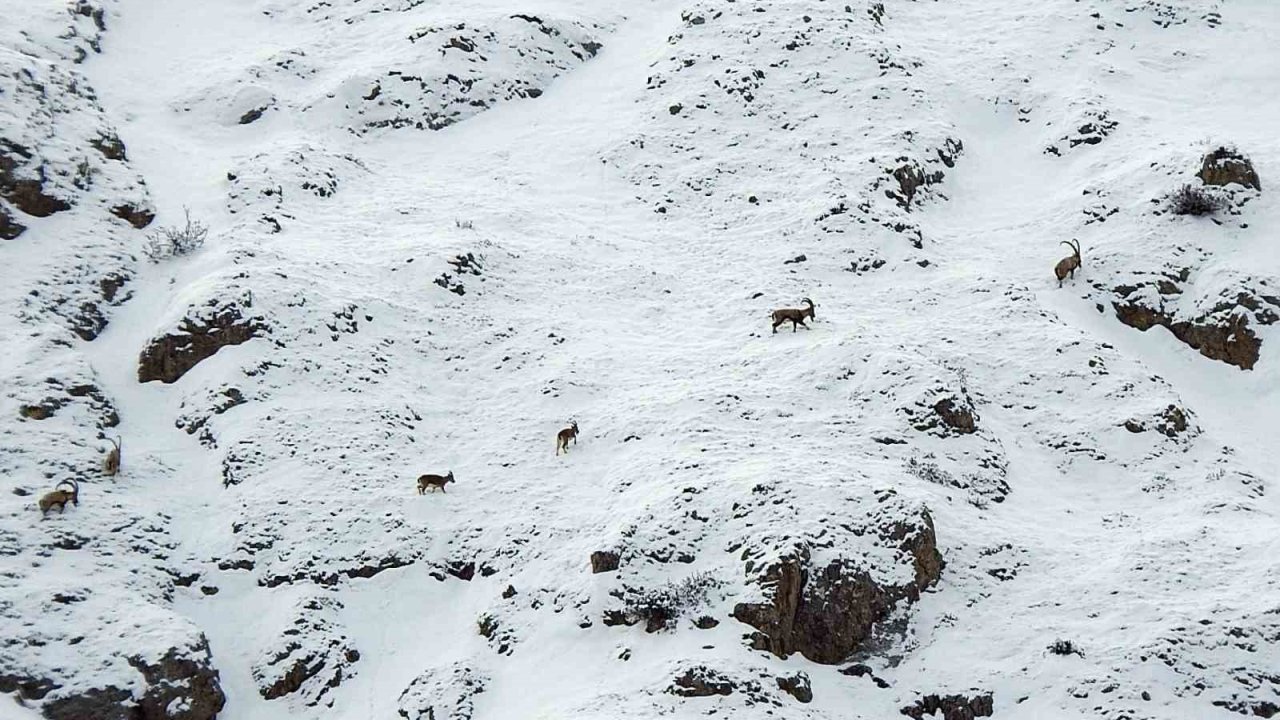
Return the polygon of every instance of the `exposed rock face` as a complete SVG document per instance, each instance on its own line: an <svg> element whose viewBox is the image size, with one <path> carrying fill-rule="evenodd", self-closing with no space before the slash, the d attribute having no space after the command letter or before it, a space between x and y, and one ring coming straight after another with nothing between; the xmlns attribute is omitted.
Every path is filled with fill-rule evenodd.
<svg viewBox="0 0 1280 720"><path fill-rule="evenodd" d="M857 649L899 601L915 601L921 591L937 582L942 566L931 518L925 510L916 523L903 521L880 529L881 537L911 555L914 577L908 582L897 584L880 583L856 561L838 557L824 566L813 566L809 546L800 543L792 553L764 569L759 579L762 587L771 588L772 598L768 603L739 603L734 610L734 617L758 630L754 646L784 658L797 651L813 662L828 664L841 662Z"/></svg>
<svg viewBox="0 0 1280 720"><path fill-rule="evenodd" d="M593 573L598 573L607 572L615 570L619 567L619 556L617 552L609 551L596 551L591 554L591 564Z"/></svg>
<svg viewBox="0 0 1280 720"><path fill-rule="evenodd" d="M1248 370L1253 368L1259 358L1262 341L1251 326L1251 318L1261 325L1272 325L1279 319L1280 298L1242 290L1237 292L1234 298L1225 297L1208 311L1191 318L1177 317L1163 297L1169 293L1151 292L1153 286L1121 286L1114 289L1120 300L1112 303L1118 319L1125 324L1143 331L1156 326L1165 327L1182 342L1198 350L1204 356Z"/></svg>
<svg viewBox="0 0 1280 720"><path fill-rule="evenodd" d="M1205 155L1202 161L1202 166L1197 175L1206 185L1221 186L1237 184L1258 190L1262 190L1260 179L1250 160L1234 149L1221 147Z"/></svg>
<svg viewBox="0 0 1280 720"><path fill-rule="evenodd" d="M956 694L944 696L930 695L923 697L914 704L901 709L901 714L920 720L927 716L936 716L940 713L943 720L973 720L979 717L989 717L993 715L993 698L990 692L973 691L972 695L968 696Z"/></svg>
<svg viewBox="0 0 1280 720"><path fill-rule="evenodd" d="M148 660L141 657L130 658L128 663L141 673L146 683L146 689L141 698L135 698L131 691L112 686L92 689L73 696L60 697L43 705L42 714L51 720L199 720L214 720L224 706L225 698L219 683L219 673L212 666L206 641L201 637L196 645L190 648L174 648L157 660Z"/></svg>
<svg viewBox="0 0 1280 720"><path fill-rule="evenodd" d="M308 706L315 706L325 702L332 704L329 693L352 675L351 666L360 659L360 654L342 629L337 612L342 606L336 599L325 594L304 599L296 605L294 619L265 650L252 671L262 697L269 700L294 695Z"/></svg>
<svg viewBox="0 0 1280 720"><path fill-rule="evenodd" d="M139 702L138 715L143 720L214 720L226 701L220 686L218 671L212 667L207 643L202 636L199 644L190 654L174 649L153 664L141 658L131 658L130 663L142 673L148 685L147 691Z"/></svg>
<svg viewBox="0 0 1280 720"><path fill-rule="evenodd" d="M138 374L139 383L159 380L165 383L174 383L198 363L210 357L223 347L242 344L264 332L267 327L259 320L245 317L238 305L234 304L213 305L212 311L184 318L177 332L153 338L140 355Z"/></svg>
<svg viewBox="0 0 1280 720"><path fill-rule="evenodd" d="M68 209L72 206L65 200L45 192L43 179L48 172L42 165L35 168L36 178L19 178L16 170L23 164L21 159L32 160L33 156L30 150L0 137L0 196L7 200L24 213L36 217L45 217Z"/></svg>

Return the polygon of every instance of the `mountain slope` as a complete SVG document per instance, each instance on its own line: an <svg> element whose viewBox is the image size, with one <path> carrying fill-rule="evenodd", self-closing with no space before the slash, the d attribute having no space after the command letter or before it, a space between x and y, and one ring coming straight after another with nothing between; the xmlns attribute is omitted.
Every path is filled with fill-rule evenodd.
<svg viewBox="0 0 1280 720"><path fill-rule="evenodd" d="M103 166L101 182L42 186L70 206L40 218L5 194L3 209L27 229L4 244L7 370L1 462L16 492L4 501L0 687L20 701L16 716L222 718L846 717L930 716L930 695L1000 717L1198 718L1275 715L1280 707L1275 471L1277 279L1275 172L1276 11L1265 3L1045 2L1032 11L1005 2L539 2L513 9L486 2L119 3L50 4L3 38L17 89L23 63L74 80L28 96L5 86L3 147L41 148L16 176L73 178L81 156ZM1164 201L1218 144L1233 144L1253 161L1264 189L1209 188L1230 205L1210 219L1173 215ZM181 221L184 206L212 229L196 254L148 263L146 232ZM1136 317L1257 351L1250 370L1209 344L1200 352L1161 326L1139 332ZM33 497L66 477L81 480L81 504L41 520ZM770 309L816 300L810 330L769 332ZM1084 247L1084 266L1059 288L1052 269L1072 237ZM124 472L104 478L96 454L116 433L124 438ZM91 155L97 126L128 147L125 161ZM415 494L417 475L453 470L446 494ZM567 455L554 455L553 437L572 418L583 431ZM110 210L124 201L158 214L148 230Z"/></svg>

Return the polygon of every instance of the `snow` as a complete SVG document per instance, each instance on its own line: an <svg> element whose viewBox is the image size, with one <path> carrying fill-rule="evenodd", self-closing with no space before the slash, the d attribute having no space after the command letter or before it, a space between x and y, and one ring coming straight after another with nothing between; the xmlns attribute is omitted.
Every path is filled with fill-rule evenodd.
<svg viewBox="0 0 1280 720"><path fill-rule="evenodd" d="M998 718L1233 718L1280 703L1280 593L1275 440L1280 334L1250 314L1262 354L1251 371L1206 358L1159 327L1142 333L1116 320L1114 288L1190 268L1172 312L1191 320L1242 288L1271 295L1280 274L1277 142L1280 11L1264 0L1218 3L1048 0L1033 8L989 0L869 3L537 0L513 9L497 2L109 2L98 41L92 19L54 2L4 2L3 63L74 79L93 94L51 93L69 109L49 125L37 101L0 85L0 136L38 148L74 207L46 218L20 216L27 233L0 245L4 344L0 466L16 490L0 502L0 636L0 672L59 679L49 698L109 685L146 692L128 657L157 658L204 635L227 702L219 718L413 718L432 702L439 718L763 716L887 718L928 693L992 691ZM758 568L803 542L819 564L848 557L885 584L910 581L910 560L867 529L916 515L927 507L946 563L938 586L898 608L859 656L890 688L795 655L785 660L749 648L733 605L767 599ZM174 384L137 382L137 354L209 303L236 303L270 330L203 360ZM1202 154L1225 142L1249 155L1264 185L1218 221L1153 213L1168 191L1193 180ZM628 590L655 590L703 572L719 581L702 606L662 633L602 622ZM193 256L147 264L143 236L104 210L123 196L155 205L155 227L182 222L184 207L213 230ZM298 654L359 650L334 688L322 673L296 694L266 701L259 686L294 627L303 628ZM77 338L68 315L113 270L128 279L95 339ZM763 687L722 697L680 698L665 690L693 664ZM64 476L84 477L81 504L41 521L34 499ZM977 431L963 434L922 420L945 397L973 403ZM816 301L811 330L768 332L769 310ZM128 163L99 159L84 145L99 127L113 127L127 147ZM1080 239L1085 266L1060 288L1051 273L1067 239ZM124 473L113 480L96 473L107 436L124 436ZM812 680L814 702L800 705L770 680L802 670ZM909 164L940 177L907 198L891 171ZM69 179L81 154L103 168L100 183L79 191ZM416 476L454 471L445 494L417 495ZM554 434L575 418L583 433L566 456L553 454ZM417 83L368 100L370 84L409 74ZM592 575L589 555L619 550L620 570ZM64 397L53 418L29 420L19 407ZM1186 413L1186 431L1156 431L1169 406ZM1084 655L1049 654L1057 639L1071 640ZM441 130L412 127L456 108ZM73 300L33 303L33 288ZM0 702L0 718L37 713ZM447 262L472 253L476 275ZM710 630L690 626L703 613L720 621ZM94 385L106 401L64 389Z"/></svg>

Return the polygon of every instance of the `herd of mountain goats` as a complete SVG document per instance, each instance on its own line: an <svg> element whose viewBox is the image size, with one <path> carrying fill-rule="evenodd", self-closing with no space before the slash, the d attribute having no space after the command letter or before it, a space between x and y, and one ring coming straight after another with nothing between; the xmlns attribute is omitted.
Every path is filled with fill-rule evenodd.
<svg viewBox="0 0 1280 720"><path fill-rule="evenodd" d="M55 505L62 515L68 502L78 507L79 501L79 484L74 480L63 480L51 491L40 497L37 504L44 518ZM810 329L805 320L816 320L815 312L816 306L808 297L802 299L803 308L781 308L771 311L772 331L775 335L779 326L791 321L793 333L801 326ZM1078 240L1061 242L1072 250L1072 254L1060 260L1053 269L1060 288L1065 279L1074 279L1074 272L1082 267L1081 249ZM455 482L453 472L449 471L447 475L423 474L417 480L418 494L425 494L427 490L445 492L445 487L448 483ZM102 462L102 474L115 477L121 470L122 439L109 439L113 445ZM556 437L556 455L567 454L571 442L576 445L579 432L577 421L571 421L570 426L559 431Z"/></svg>

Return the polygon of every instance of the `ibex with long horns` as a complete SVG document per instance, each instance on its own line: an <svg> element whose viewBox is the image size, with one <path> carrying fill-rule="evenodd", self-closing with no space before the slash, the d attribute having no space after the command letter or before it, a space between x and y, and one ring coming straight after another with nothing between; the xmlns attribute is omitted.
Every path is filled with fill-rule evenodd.
<svg viewBox="0 0 1280 720"><path fill-rule="evenodd" d="M805 321L806 317L810 319L815 319L815 304L808 298L803 298L802 302L806 304L806 308L780 308L771 312L773 333L777 332L777 327L787 321L792 321L794 333L798 325L803 326L809 329Z"/></svg>
<svg viewBox="0 0 1280 720"><path fill-rule="evenodd" d="M1074 272L1082 266L1082 260L1080 246L1077 239L1074 245L1070 242L1066 241L1060 243L1066 245L1073 250L1073 255L1061 259L1056 265L1054 269L1055 274L1059 283L1059 287L1061 287L1063 280L1069 276L1074 280Z"/></svg>
<svg viewBox="0 0 1280 720"><path fill-rule="evenodd" d="M37 503L44 517L55 506L59 507L60 513L64 513L66 503L70 502L78 507L78 482L73 479L59 482L54 490L42 496ZM70 489L63 489L63 485L69 485Z"/></svg>

